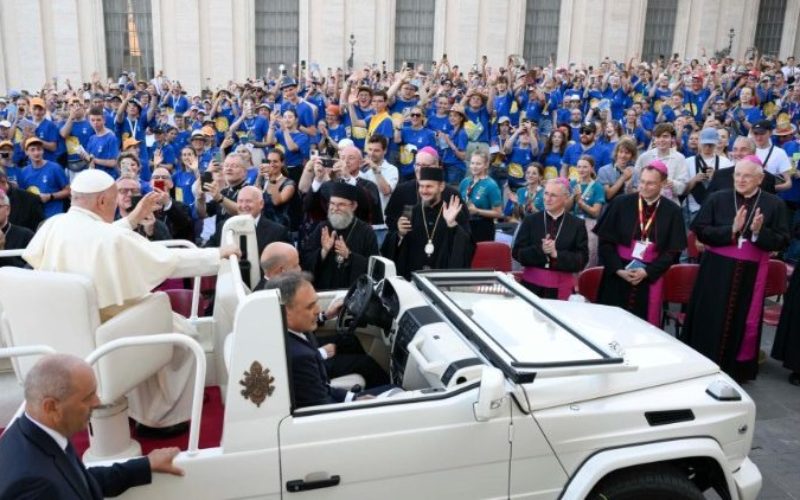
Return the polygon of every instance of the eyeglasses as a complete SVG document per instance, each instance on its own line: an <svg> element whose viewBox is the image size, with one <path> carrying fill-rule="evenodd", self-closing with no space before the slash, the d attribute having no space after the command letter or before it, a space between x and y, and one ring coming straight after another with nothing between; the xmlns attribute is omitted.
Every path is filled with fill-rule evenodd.
<svg viewBox="0 0 800 500"><path fill-rule="evenodd" d="M156 180L168 180L172 178L168 175L151 175L151 179Z"/></svg>
<svg viewBox="0 0 800 500"><path fill-rule="evenodd" d="M593 135L594 133L594 131L586 130L581 130L580 133L582 135Z"/></svg>
<svg viewBox="0 0 800 500"><path fill-rule="evenodd" d="M119 188L117 193L124 194L131 194L136 195L140 194L140 189L132 188Z"/></svg>
<svg viewBox="0 0 800 500"><path fill-rule="evenodd" d="M410 115L408 116L415 117L420 117L423 115L420 113L410 113Z"/></svg>

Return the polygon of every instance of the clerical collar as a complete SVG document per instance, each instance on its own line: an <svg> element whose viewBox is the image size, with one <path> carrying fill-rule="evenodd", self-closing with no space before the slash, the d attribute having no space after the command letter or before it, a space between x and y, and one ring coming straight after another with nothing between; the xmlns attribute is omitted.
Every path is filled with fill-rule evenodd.
<svg viewBox="0 0 800 500"><path fill-rule="evenodd" d="M658 195L658 196L651 201L643 197L644 196L641 197L648 206L651 206L657 203L661 197L661 194Z"/></svg>
<svg viewBox="0 0 800 500"><path fill-rule="evenodd" d="M556 220L563 216L565 212L566 211L562 209L557 215L554 214L548 210L546 210L547 215L553 219L554 220Z"/></svg>
<svg viewBox="0 0 800 500"><path fill-rule="evenodd" d="M737 196L740 197L745 200L748 200L758 195L760 191L760 187L758 188L757 188L748 196L742 193L736 192Z"/></svg>

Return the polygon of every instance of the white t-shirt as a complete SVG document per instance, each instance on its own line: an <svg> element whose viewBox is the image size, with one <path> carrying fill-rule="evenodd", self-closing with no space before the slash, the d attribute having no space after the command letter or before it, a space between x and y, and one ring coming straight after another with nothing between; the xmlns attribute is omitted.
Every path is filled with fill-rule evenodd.
<svg viewBox="0 0 800 500"><path fill-rule="evenodd" d="M759 148L755 151L757 155L762 162L765 162L764 169L771 174L778 176L778 175L782 176L792 168L791 162L785 151L780 147L771 143L769 147L763 148Z"/></svg>
<svg viewBox="0 0 800 500"><path fill-rule="evenodd" d="M392 193L399 182L399 174L398 170L395 166L384 160L381 166L381 174L390 186ZM384 212L392 194L384 195L377 182L374 172L370 169L365 172L360 172L359 177L375 183L378 188L381 200L381 207Z"/></svg>

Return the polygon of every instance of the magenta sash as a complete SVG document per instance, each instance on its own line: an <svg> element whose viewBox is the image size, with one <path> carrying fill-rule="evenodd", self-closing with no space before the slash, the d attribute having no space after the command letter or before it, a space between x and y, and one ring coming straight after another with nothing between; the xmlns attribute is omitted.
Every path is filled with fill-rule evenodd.
<svg viewBox="0 0 800 500"><path fill-rule="evenodd" d="M712 253L733 259L758 263L758 269L746 320L743 338L736 359L740 362L750 361L757 356L759 347L758 342L759 327L762 319L762 312L768 271L769 253L755 246L749 241L744 241L741 250L736 244L723 247L706 247Z"/></svg>
<svg viewBox="0 0 800 500"><path fill-rule="evenodd" d="M522 278L525 282L544 288L553 288L557 289L557 298L560 300L567 300L574 290L575 284L575 279L572 273L535 267L524 267Z"/></svg>
<svg viewBox="0 0 800 500"><path fill-rule="evenodd" d="M663 295L663 276L649 284L647 316L647 321L657 327L661 328L662 297ZM632 254L636 241L632 241L630 246L617 245L617 253L622 259L629 260L633 260ZM656 259L659 255L655 248L655 244L651 243L640 260L645 263L650 263Z"/></svg>

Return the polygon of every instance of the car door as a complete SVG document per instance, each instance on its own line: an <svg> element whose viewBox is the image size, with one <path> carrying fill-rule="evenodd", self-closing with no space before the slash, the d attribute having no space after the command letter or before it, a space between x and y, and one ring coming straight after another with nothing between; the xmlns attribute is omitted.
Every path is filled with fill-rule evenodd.
<svg viewBox="0 0 800 500"><path fill-rule="evenodd" d="M510 398L505 398L500 416L484 422L477 422L472 407L478 395L478 385L425 395L417 392L405 399L374 400L298 411L281 422L279 431L280 445L281 479L285 497L302 499L322 496L332 499L374 498L390 499L427 498L448 499L506 497L508 493L511 409Z"/></svg>

